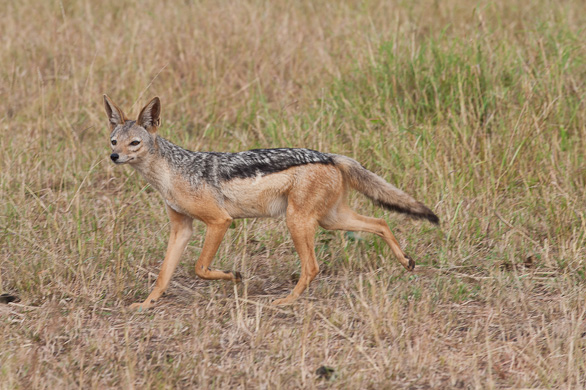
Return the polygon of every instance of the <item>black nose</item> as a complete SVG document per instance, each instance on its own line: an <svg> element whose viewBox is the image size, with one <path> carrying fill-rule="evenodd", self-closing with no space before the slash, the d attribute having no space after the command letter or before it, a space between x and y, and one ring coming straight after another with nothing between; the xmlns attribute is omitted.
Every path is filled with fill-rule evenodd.
<svg viewBox="0 0 586 390"><path fill-rule="evenodd" d="M114 162L118 160L119 156L117 153L112 153L110 157Z"/></svg>

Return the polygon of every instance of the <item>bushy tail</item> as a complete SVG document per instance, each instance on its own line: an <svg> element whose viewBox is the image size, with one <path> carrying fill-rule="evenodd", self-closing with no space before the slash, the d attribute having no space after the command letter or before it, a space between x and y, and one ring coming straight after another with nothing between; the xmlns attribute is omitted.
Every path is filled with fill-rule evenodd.
<svg viewBox="0 0 586 390"><path fill-rule="evenodd" d="M406 214L414 218L421 219L426 219L435 224L439 224L439 218L426 206L409 195L385 181L384 179L363 167L360 163L348 157L339 155L331 155L332 159L352 188L362 193L375 203L389 210Z"/></svg>

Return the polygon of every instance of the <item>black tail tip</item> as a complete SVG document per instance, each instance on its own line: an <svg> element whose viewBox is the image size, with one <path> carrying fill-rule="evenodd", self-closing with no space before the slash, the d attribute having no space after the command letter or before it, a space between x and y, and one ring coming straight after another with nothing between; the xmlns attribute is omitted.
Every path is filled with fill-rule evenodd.
<svg viewBox="0 0 586 390"><path fill-rule="evenodd" d="M438 216L426 206L421 203L415 209L411 208L405 208L397 205L393 205L382 202L375 202L376 204L381 206L388 210L405 214L415 219L424 219L436 225L439 225L440 221Z"/></svg>
<svg viewBox="0 0 586 390"><path fill-rule="evenodd" d="M390 211L394 211L398 213L406 214L412 218L419 219L426 219L435 225L439 225L439 217L432 212L429 208L422 203L418 203L416 207L408 208L403 207L393 204L386 203L378 201L374 201L374 203Z"/></svg>
<svg viewBox="0 0 586 390"><path fill-rule="evenodd" d="M435 225L439 225L440 221L438 216L432 212L431 212L423 217Z"/></svg>
<svg viewBox="0 0 586 390"><path fill-rule="evenodd" d="M406 214L412 218L416 219L425 220L426 220L430 222L435 225L439 225L440 222L439 217L430 210L426 210L425 212L408 212L404 214Z"/></svg>
<svg viewBox="0 0 586 390"><path fill-rule="evenodd" d="M436 225L439 225L440 221L438 216L432 211L428 207L421 204L423 210L419 212L412 214L411 215L416 218L421 219L425 219L432 223Z"/></svg>

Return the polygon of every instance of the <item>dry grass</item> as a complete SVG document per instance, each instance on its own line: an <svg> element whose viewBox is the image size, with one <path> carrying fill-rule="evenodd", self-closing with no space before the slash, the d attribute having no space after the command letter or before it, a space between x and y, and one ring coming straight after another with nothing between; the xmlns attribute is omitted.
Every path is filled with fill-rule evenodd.
<svg viewBox="0 0 586 390"><path fill-rule="evenodd" d="M200 1L170 2L7 1L0 17L0 291L20 295L20 304L0 305L0 388L509 388L580 388L586 386L585 314L586 138L583 90L586 79L586 48L583 43L586 7L581 1L462 1L420 2ZM161 198L130 168L109 164L106 124L100 98L104 91L133 113L154 94L163 99L163 136L191 149L233 151L257 147L297 146L350 155L432 207L442 219L441 229L386 213L393 231L418 265L415 273L405 272L379 238L321 231L315 240L322 272L296 305L273 309L267 302L290 291L298 274L298 261L283 223L275 220L240 220L226 237L214 264L240 270L249 278L242 286L197 280L192 267L201 247L203 228L199 223L170 289L156 309L141 316L128 311L125 306L148 295L164 253L168 229ZM386 215L359 196L351 198L355 208L371 215ZM336 370L331 380L317 378L314 371L324 365Z"/></svg>

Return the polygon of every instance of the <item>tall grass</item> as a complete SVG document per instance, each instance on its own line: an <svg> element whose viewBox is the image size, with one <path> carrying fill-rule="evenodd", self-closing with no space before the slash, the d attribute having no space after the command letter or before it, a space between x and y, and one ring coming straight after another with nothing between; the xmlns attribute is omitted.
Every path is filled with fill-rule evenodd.
<svg viewBox="0 0 586 390"><path fill-rule="evenodd" d="M0 290L20 296L20 304L0 305L0 388L258 388L519 388L523 387L576 388L586 387L584 323L586 138L583 89L586 78L586 50L583 43L586 7L580 1L504 1L384 2L187 1L180 3L121 1L24 1L6 3L0 21ZM304 147L349 155L433 208L442 220L441 229L375 208L360 195L352 195L351 205L361 213L385 217L404 248L418 263L414 274L403 270L381 240L369 235L319 231L315 241L322 272L296 305L273 309L268 302L289 292L299 276L299 262L283 222L272 220L237 220L214 259L218 267L241 270L247 279L241 286L198 280L192 268L203 244L203 227L199 222L168 292L156 309L141 316L126 310L127 305L147 296L163 258L169 229L160 196L129 168L109 164L106 123L100 99L106 92L132 117L151 96L159 95L163 103L163 136L192 150L235 151L260 147ZM335 369L333 379L321 379L314 373L322 365Z"/></svg>

